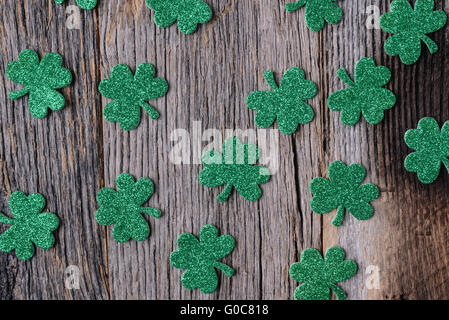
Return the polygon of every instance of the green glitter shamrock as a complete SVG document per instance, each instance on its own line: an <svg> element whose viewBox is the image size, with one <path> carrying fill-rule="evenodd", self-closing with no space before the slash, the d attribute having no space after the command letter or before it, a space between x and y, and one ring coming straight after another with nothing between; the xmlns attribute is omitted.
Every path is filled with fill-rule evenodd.
<svg viewBox="0 0 449 320"><path fill-rule="evenodd" d="M441 163L443 163L449 172L449 121L445 122L441 130L436 120L430 117L427 117L420 120L417 129L408 130L405 135L405 141L408 147L417 151L408 155L405 160L405 167L407 171L417 173L419 180L423 183L428 184L434 182L440 173Z"/></svg>
<svg viewBox="0 0 449 320"><path fill-rule="evenodd" d="M56 111L62 109L65 104L65 100L62 94L55 90L68 86L72 81L72 76L69 70L62 67L62 57L56 53L48 53L40 62L37 53L32 50L26 49L19 54L19 60L11 62L7 66L7 75L11 81L21 84L26 87L21 90L9 93L10 100L15 100L24 96L30 93L29 104L29 109L32 116L36 118L45 118L48 114L48 109Z"/></svg>
<svg viewBox="0 0 449 320"><path fill-rule="evenodd" d="M123 173L117 177L117 184L118 192L110 188L104 188L100 190L97 196L97 201L100 207L95 214L96 221L101 225L108 226L114 224L113 233L114 239L119 242L126 242L132 238L138 241L143 241L150 235L150 229L147 221L143 218L142 213L150 215L158 219L161 215L160 210L148 207L141 206L150 198L154 191L154 186L152 181L147 178L141 178L136 182L131 174Z"/></svg>
<svg viewBox="0 0 449 320"><path fill-rule="evenodd" d="M303 100L311 99L316 95L317 91L315 83L309 80L305 80L304 70L295 67L286 71L278 88L271 70L265 73L265 78L273 91L257 91L250 94L247 99L248 108L258 111L255 118L256 125L262 128L266 128L271 126L277 118L280 131L285 134L291 134L295 132L299 124L305 124L311 122L314 117L314 112L310 105L306 104Z"/></svg>
<svg viewBox="0 0 449 320"><path fill-rule="evenodd" d="M0 235L0 250L4 252L10 252L15 249L16 256L22 260L27 260L33 257L35 250L33 244L42 249L47 250L54 245L55 239L52 232L57 229L59 225L59 221L56 215L48 212L42 213L42 211L45 206L45 199L40 193L35 193L28 196L22 192L16 191L10 197L8 203L13 219L6 216L0 212L0 223L6 224L12 226Z"/></svg>
<svg viewBox="0 0 449 320"><path fill-rule="evenodd" d="M170 262L173 267L180 269L187 270L182 277L182 284L186 289L191 290L198 288L204 293L209 294L216 290L218 283L217 275L215 268L219 269L229 277L233 276L234 272L232 268L225 264L217 262L232 252L235 246L235 242L233 237L229 235L224 235L218 236L218 230L212 225L206 225L201 228L199 237L199 241L195 236L189 233L184 233L179 236L177 241L179 249L173 252L170 257Z"/></svg>
<svg viewBox="0 0 449 320"><path fill-rule="evenodd" d="M290 12L295 11L306 5L306 10L305 15L306 23L309 29L313 31L318 31L323 29L325 21L331 24L337 23L341 20L343 13L341 9L335 2L340 0L301 0L293 3L289 3L285 5L287 11Z"/></svg>
<svg viewBox="0 0 449 320"><path fill-rule="evenodd" d="M114 100L105 107L104 114L107 120L113 122L119 122L121 128L125 130L130 130L134 129L139 125L141 117L141 107L145 109L152 119L156 119L160 116L156 109L144 101L155 99L164 96L168 90L168 84L166 80L162 78L154 78L155 72L153 65L146 63L141 63L138 67L134 76L128 66L124 64L120 64L112 68L111 74L111 78L101 81L99 88L100 93L107 98Z"/></svg>
<svg viewBox="0 0 449 320"><path fill-rule="evenodd" d="M94 8L97 4L97 0L76 0L77 3L79 7L86 10L90 10ZM61 4L66 0L54 0L56 4Z"/></svg>
<svg viewBox="0 0 449 320"><path fill-rule="evenodd" d="M330 164L328 171L329 179L321 178L316 178L311 181L310 188L311 192L314 196L311 202L312 211L321 214L327 213L338 207L336 216L332 222L333 225L338 227L342 224L345 212L345 208L356 218L360 220L368 220L373 214L373 209L370 202L378 198L379 194L377 186L370 184L360 185L363 181L366 175L364 167L358 164L354 164L347 166L342 161L336 161Z"/></svg>
<svg viewBox="0 0 449 320"><path fill-rule="evenodd" d="M253 165L257 162L259 155L258 148L252 143L242 144L238 138L234 137L227 138L223 145L223 153L221 154L213 150L205 153L201 159L205 167L200 173L199 179L202 184L208 187L215 187L226 184L225 190L216 198L221 202L227 201L234 186L244 198L250 201L257 201L263 193L258 185L267 183L270 177L270 173L266 167Z"/></svg>
<svg viewBox="0 0 449 320"><path fill-rule="evenodd" d="M415 63L419 58L421 54L421 40L426 44L431 54L438 52L438 45L426 35L439 30L446 24L447 16L443 10L434 11L434 0L416 0L414 9L408 0L394 0L391 5L390 10L391 12L383 14L380 19L380 26L384 31L394 35L389 37L385 43L384 48L386 53L391 56L395 56L399 55L402 62L409 65Z"/></svg>
<svg viewBox="0 0 449 320"><path fill-rule="evenodd" d="M320 252L312 248L305 249L301 254L301 262L292 264L289 271L291 277L295 280L303 284L296 288L294 295L294 300L330 300L331 289L337 295L338 300L345 300L347 296L345 293L336 283L344 281L354 276L357 272L357 264L351 260L345 260L345 253L340 247L334 246L327 250L324 260Z"/></svg>
<svg viewBox="0 0 449 320"><path fill-rule="evenodd" d="M196 31L198 23L199 24L207 23L212 17L212 12L209 6L201 0L146 0L147 6L151 9L155 11L154 20L157 25L162 28L169 27L177 21L179 30L185 34L190 34Z"/></svg>
<svg viewBox="0 0 449 320"><path fill-rule="evenodd" d="M387 67L381 66L377 66L372 58L367 57L358 62L355 69L355 81L352 81L344 68L338 70L337 74L341 80L347 84L350 88L341 90L334 93L328 98L328 105L331 110L336 111L341 111L341 120L345 125L352 126L358 122L362 113L368 123L373 124L379 123L384 117L384 111L393 107L396 102L396 96L389 90L383 87L391 80L391 73Z"/></svg>

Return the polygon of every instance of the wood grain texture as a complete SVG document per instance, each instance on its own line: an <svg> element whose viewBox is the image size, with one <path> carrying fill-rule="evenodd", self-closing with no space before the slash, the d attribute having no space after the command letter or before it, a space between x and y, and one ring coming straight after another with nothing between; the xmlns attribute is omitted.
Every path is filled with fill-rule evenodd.
<svg viewBox="0 0 449 320"><path fill-rule="evenodd" d="M446 242L448 231L448 173L444 169L435 184L425 185L420 183L415 174L406 172L403 165L406 155L412 152L405 144L403 137L407 129L416 128L419 119L426 116L435 117L440 124L449 119L447 92L449 88L447 80L448 68L448 27L432 35L441 48L437 54L431 55L424 46L421 58L414 66L403 65L398 58L385 55L382 46L388 35L380 30L367 30L363 28L363 13L369 2L378 5L383 13L389 10L389 3L382 1L356 1L349 9L342 23L335 29L327 30L324 45L329 51L338 53L329 57L326 68L328 72L325 78L328 83L324 96L344 86L335 74L339 68L344 67L353 72L356 61L366 56L372 56L377 63L389 67L392 72L392 79L388 86L397 95L398 101L395 107L386 113L384 121L375 126L362 122L353 127L342 126L337 114L326 109L326 134L329 138L329 149L326 153L327 164L335 160L363 164L368 172L365 182L375 183L381 191L380 198L374 202L375 213L372 219L362 222L347 214L344 224L338 230L331 225L332 215L325 217L323 222L324 248L337 244L346 249L348 258L358 261L360 271L355 278L342 286L356 299L449 299L449 293L444 284L447 280L449 251ZM370 266L377 266L380 272L380 289L370 291L366 284L367 276L364 271ZM436 8L448 12L449 6L448 2L436 2Z"/></svg>
<svg viewBox="0 0 449 320"><path fill-rule="evenodd" d="M55 6L53 2L26 0L18 2L6 0L0 3L1 36L0 85L1 116L0 125L0 169L2 178L0 183L1 211L10 214L6 201L12 192L19 190L29 193L39 192L46 198L48 210L57 214L60 219L60 226L56 233L56 246L48 251L38 250L33 258L25 262L18 260L14 254L0 254L0 298L8 299L103 299L108 297L107 264L103 230L92 220L97 189L103 184L103 174L101 118L99 99L93 86L98 80L98 54L96 36L97 23L94 13L82 13L82 30L67 30L65 26L65 12L63 7ZM28 97L12 102L8 98L8 92L18 90L21 86L11 82L5 75L8 62L18 59L18 53L27 48L35 50L41 57L50 52L57 52L63 56L64 64L72 71L74 82L62 91L66 99L66 106L62 111L52 112L44 120L33 119L28 110ZM64 283L65 269L71 265L78 266L81 276L80 290L67 290Z"/></svg>
<svg viewBox="0 0 449 320"><path fill-rule="evenodd" d="M380 30L366 28L366 8L371 4L379 6L382 13L388 10L390 1L371 0L341 1L345 16L340 24L328 25L320 32L309 31L304 25L304 9L287 14L282 0L206 0L214 12L212 20L190 35L181 34L175 25L162 30L153 23L154 13L146 7L144 0L100 0L96 10L81 12L80 30L67 28L65 10L69 3L59 6L48 0L1 0L0 5L0 101L2 105L0 112L0 211L8 213L6 200L14 190L45 194L49 210L58 214L62 222L57 234L57 245L49 251L38 250L36 256L28 262L19 262L13 254L0 254L0 299L292 299L297 283L288 276L289 265L297 261L302 250L311 246L322 251L333 245L340 245L359 266L358 275L342 284L350 299L449 299L447 288L449 255L446 240L448 235L449 175L445 171L433 185L420 184L415 175L404 171L403 160L410 151L402 140L405 130L416 127L419 118L432 115L441 123L449 119L449 45L448 27L432 35L441 48L432 56L425 50L417 65L406 66L382 51L387 35ZM253 91L270 89L262 76L266 70L273 70L278 81L286 70L294 66L304 68L307 78L317 83L319 94L309 101L316 113L315 121L300 127L295 134L274 139L278 148L278 170L262 188L264 193L258 202L250 203L234 192L227 203L219 203L216 198L223 188L206 188L198 182L201 164L174 164L169 155L176 141L171 141L175 130L185 130L191 137L191 158L200 155L211 139L200 141L192 137L196 130L216 129L225 138L229 130L239 130L245 141L245 129L255 129L254 112L246 107L246 96ZM391 69L393 77L388 87L396 93L398 102L379 125L371 126L363 120L353 127L342 126L338 113L327 109L327 96L344 86L335 74L342 66L352 74L356 61L368 55ZM122 172L153 179L157 190L147 204L163 211L161 219L148 218L152 233L146 241L120 244L112 240L111 229L100 227L94 219L96 193L102 186L115 187L116 177ZM25 48L35 49L41 55L58 51L74 75L74 83L63 91L67 104L66 108L42 120L33 119L27 110L28 98L12 102L7 97L8 92L18 88L5 76L6 66ZM108 101L96 91L100 80L110 77L110 68L122 62L134 70L142 61L154 64L157 76L166 78L170 87L166 96L151 102L162 115L156 122L143 112L140 127L128 133L103 118L102 111ZM338 229L330 224L335 213L322 216L311 212L309 183L313 177L326 176L329 164L336 160L363 164L368 172L365 182L378 185L382 196L374 202L375 214L371 220L359 221L348 214L342 226ZM209 223L216 225L220 232L236 237L236 249L222 261L236 269L236 275L229 279L220 273L220 289L209 295L181 287L181 271L170 266L168 255L177 248L176 240L183 231L198 234L202 226ZM64 269L70 264L81 268L81 289L66 290ZM381 287L371 290L367 285L369 266L379 267ZM449 12L449 4L438 2L437 8ZM256 130L257 138L261 139L270 131Z"/></svg>

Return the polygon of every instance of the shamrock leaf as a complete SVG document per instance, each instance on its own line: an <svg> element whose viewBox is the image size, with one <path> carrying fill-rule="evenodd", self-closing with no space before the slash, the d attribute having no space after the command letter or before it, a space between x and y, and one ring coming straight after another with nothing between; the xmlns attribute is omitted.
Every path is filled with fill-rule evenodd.
<svg viewBox="0 0 449 320"><path fill-rule="evenodd" d="M61 56L55 53L48 53L39 63L39 56L32 50L26 49L19 54L19 60L12 62L7 65L7 75L11 81L21 84L25 87L21 90L9 93L10 100L15 100L24 96L30 93L29 105L29 109L32 116L36 118L44 118L48 113L48 108L55 111L63 109L65 103L65 98L58 92L54 89L59 89L69 85L72 81L72 76L69 70L62 67L62 60Z"/></svg>
<svg viewBox="0 0 449 320"><path fill-rule="evenodd" d="M119 122L122 129L127 130L135 129L139 125L141 116L141 107L147 111L152 119L157 119L160 115L154 108L144 101L155 99L164 96L168 90L168 85L166 80L162 78L154 78L155 72L153 65L146 63L141 63L137 69L134 76L128 66L121 64L114 67L111 72L111 78L101 81L99 88L100 93L107 98L115 100L105 107L104 114L107 120L113 122Z"/></svg>
<svg viewBox="0 0 449 320"><path fill-rule="evenodd" d="M77 3L79 7L86 10L90 10L94 8L97 4L97 0L76 0ZM56 4L61 4L66 0L54 0Z"/></svg>
<svg viewBox="0 0 449 320"><path fill-rule="evenodd" d="M199 240L193 235L189 233L184 233L179 236L177 241L179 249L173 252L170 257L170 262L173 267L180 269L187 270L182 277L182 285L189 290L198 288L204 293L208 294L216 290L218 284L218 280L215 268L219 269L229 277L233 276L234 270L230 267L217 261L231 253L235 246L234 238L229 235L224 235L218 236L218 230L212 225L207 225L202 227L200 233Z"/></svg>
<svg viewBox="0 0 449 320"><path fill-rule="evenodd" d="M126 242L132 238L138 241L143 241L149 236L150 232L149 225L142 215L144 213L159 219L161 215L159 210L148 207L141 207L150 198L154 191L154 186L152 181L147 178L141 178L136 183L134 179L130 174L124 173L117 176L117 185L118 191L108 188L104 188L100 190L97 196L97 201L101 207L95 213L95 220L101 225L108 226L114 224L113 233L114 239L119 242Z"/></svg>
<svg viewBox="0 0 449 320"><path fill-rule="evenodd" d="M373 209L370 202L378 198L379 194L378 188L372 184L359 185L363 182L366 175L364 167L358 164L354 164L347 166L342 161L336 161L330 164L328 171L329 179L321 178L316 178L311 181L310 188L311 192L314 196L311 202L312 211L321 214L327 213L338 207L337 214L332 224L338 227L342 224L344 218L345 208L356 218L360 220L368 220L373 214Z"/></svg>
<svg viewBox="0 0 449 320"><path fill-rule="evenodd" d="M306 23L309 29L313 31L318 31L323 29L325 21L331 24L337 23L341 20L343 13L340 7L334 3L339 0L301 0L296 2L286 4L286 10L289 12L295 11L306 5L306 10L305 15Z"/></svg>
<svg viewBox="0 0 449 320"><path fill-rule="evenodd" d="M53 246L55 239L52 232L57 229L59 222L58 218L53 214L48 212L42 213L42 211L45 206L45 200L43 196L37 193L26 196L23 192L17 191L12 194L8 202L11 213L14 219L7 217L2 213L0 213L0 223L6 224L12 226L0 235L0 250L4 252L10 252L15 249L16 256L22 260L29 260L34 254L34 248L33 243L40 248L46 250Z"/></svg>
<svg viewBox="0 0 449 320"><path fill-rule="evenodd" d="M338 70L336 75L351 88L338 91L332 94L328 100L328 105L331 110L336 111L342 111L341 116L341 121L346 125L350 126L355 124L359 121L361 112L369 124L378 124L384 117L384 111L393 107L396 102L396 96L389 90L383 87L391 80L391 74L388 68L383 66L377 66L372 58L364 58L357 63L355 70L355 81L352 81L345 69Z"/></svg>
<svg viewBox="0 0 449 320"><path fill-rule="evenodd" d="M344 260L345 256L344 250L339 247L335 246L327 250L324 260L319 251L313 248L305 249L301 254L301 262L292 264L289 271L291 277L295 280L303 284L295 289L294 300L329 300L330 296L331 290L335 292L339 300L345 300L347 296L343 290L335 284L344 281L354 276L357 272L357 264L351 260Z"/></svg>
<svg viewBox="0 0 449 320"><path fill-rule="evenodd" d="M196 31L198 23L199 24L207 23L212 17L212 12L209 6L201 0L146 0L147 6L151 9L155 11L154 20L157 25L162 28L169 27L177 21L179 30L185 34L190 34Z"/></svg>
<svg viewBox="0 0 449 320"><path fill-rule="evenodd" d="M273 91L257 91L250 94L247 99L248 108L258 111L255 118L256 125L262 128L266 128L271 126L277 118L280 131L286 134L291 134L296 131L299 124L305 124L311 122L314 117L314 112L310 105L306 104L303 100L311 99L316 95L317 89L315 83L305 79L304 71L299 68L291 68L285 72L279 88L274 79L273 72L268 70L265 74L265 78Z"/></svg>
<svg viewBox="0 0 449 320"><path fill-rule="evenodd" d="M434 182L440 173L441 163L443 163L449 172L449 121L445 122L441 130L436 120L430 117L427 117L420 120L417 129L408 130L405 135L405 141L408 147L417 151L408 155L405 160L405 167L407 171L418 173L418 179L423 183L428 184Z"/></svg>
<svg viewBox="0 0 449 320"><path fill-rule="evenodd" d="M264 184L268 182L270 175L268 169L262 166L255 166L259 156L258 149L254 144L242 144L238 138L234 137L230 137L224 142L222 154L213 150L205 153L201 159L205 167L200 173L199 179L202 184L208 187L215 187L226 184L225 190L216 198L221 202L227 201L234 186L244 198L250 201L256 201L261 197L262 192L258 184Z"/></svg>
<svg viewBox="0 0 449 320"><path fill-rule="evenodd" d="M408 0L394 0L391 5L390 10L391 12L383 14L380 19L380 26L384 31L394 35L389 37L385 43L384 48L386 53L391 56L395 56L399 55L402 62L409 65L415 63L419 58L421 54L421 40L425 43L431 54L435 53L438 49L438 45L426 35L439 30L446 24L447 16L443 10L434 11L434 0L416 0L414 9Z"/></svg>

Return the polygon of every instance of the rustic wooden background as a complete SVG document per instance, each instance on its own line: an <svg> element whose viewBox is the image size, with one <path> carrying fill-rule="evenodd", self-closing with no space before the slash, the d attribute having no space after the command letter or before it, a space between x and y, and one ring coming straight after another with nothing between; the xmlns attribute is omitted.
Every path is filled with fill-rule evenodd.
<svg viewBox="0 0 449 320"><path fill-rule="evenodd" d="M327 26L320 32L310 32L304 24L304 8L291 14L284 11L285 0L207 0L214 13L213 19L192 35L184 35L174 26L162 30L153 23L153 13L142 0L101 0L94 11L81 11L81 29L68 29L66 9L76 1L69 0L61 7L51 0L0 0L0 211L8 213L7 198L15 190L45 194L48 210L57 213L62 223L56 234L56 246L48 251L38 250L31 260L22 262L12 254L0 253L0 299L292 299L297 283L288 276L289 265L299 260L300 252L308 246L323 250L338 244L360 265L358 275L341 284L350 299L448 299L449 176L446 171L431 185L419 184L416 175L404 171L403 160L410 151L402 140L405 130L416 127L419 118L432 115L441 123L449 119L449 27L430 36L441 46L439 52L431 56L426 49L418 63L408 67L383 52L384 31L366 28L366 8L372 4L387 12L391 1L370 0L340 1L345 16L340 24ZM289 136L279 135L279 171L263 188L264 196L253 204L234 193L228 202L221 204L215 198L222 190L203 187L198 181L201 165L175 165L169 161L170 135L177 127L192 132L193 121L201 121L203 129L254 129L254 112L246 107L246 96L254 90L269 90L262 73L270 68L279 76L292 66L302 67L319 88L319 95L310 102L316 112L316 119ZM391 69L393 77L389 87L397 94L398 102L380 125L372 126L363 121L352 127L343 126L337 114L326 107L328 94L344 87L335 72L345 66L352 74L356 61L368 55ZM161 113L159 121L153 121L145 113L137 130L126 132L103 118L102 110L107 102L96 90L100 80L108 77L114 64L125 63L133 69L141 62L154 63L158 76L167 78L170 88L167 96L152 102ZM99 226L94 219L96 193L103 186L115 187L115 177L123 172L152 178L156 185L156 192L149 202L150 206L162 209L163 215L159 220L149 219L152 235L145 241L120 244L112 240L111 229ZM369 221L358 221L348 214L341 228L330 225L334 214L322 216L310 212L308 184L313 177L326 176L328 165L335 160L362 163L368 170L366 181L380 186L381 197L374 202L375 216ZM20 88L5 77L6 67L25 48L36 50L40 56L50 52L59 52L74 75L73 85L62 90L67 102L66 108L41 120L33 119L28 112L28 97L12 103L7 97L8 92ZM183 232L197 233L207 222L216 225L222 233L234 235L237 243L236 250L223 260L238 271L230 280L220 273L221 285L211 296L184 289L180 282L182 272L169 266L169 254L175 249L177 236ZM70 265L79 266L81 274L81 289L71 290L65 288L65 270ZM380 276L379 289L368 287L370 266L378 267ZM449 12L448 1L437 1L437 8Z"/></svg>

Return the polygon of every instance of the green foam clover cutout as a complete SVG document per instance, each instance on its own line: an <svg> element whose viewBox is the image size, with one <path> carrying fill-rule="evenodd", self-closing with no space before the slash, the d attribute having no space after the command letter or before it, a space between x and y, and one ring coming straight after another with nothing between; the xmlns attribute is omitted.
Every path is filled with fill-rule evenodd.
<svg viewBox="0 0 449 320"><path fill-rule="evenodd" d="M186 289L191 290L198 288L204 293L209 294L216 290L218 283L218 277L215 268L221 270L226 276L230 277L234 275L234 270L229 266L218 261L232 252L235 246L235 242L233 237L229 235L224 235L218 236L218 230L212 225L204 225L200 231L199 240L193 235L189 233L184 233L179 236L177 242L179 249L173 252L170 257L170 262L173 267L180 269L186 270L182 277L182 284Z"/></svg>
<svg viewBox="0 0 449 320"><path fill-rule="evenodd" d="M405 167L408 172L418 173L418 178L422 183L429 184L435 181L440 172L442 162L449 172L449 121L445 122L441 130L436 120L430 117L425 117L419 121L417 129L408 130L405 135L405 141L408 147L416 151L408 155L405 160Z"/></svg>
<svg viewBox="0 0 449 320"><path fill-rule="evenodd" d="M291 278L303 284L295 289L294 296L294 300L330 300L331 290L334 292L339 300L344 300L348 297L345 293L337 284L353 277L357 272L357 264L351 260L345 260L345 254L342 248L335 246L327 249L324 259L318 250L311 248L305 249L301 254L301 258L300 262L292 264L289 271Z"/></svg>
<svg viewBox="0 0 449 320"><path fill-rule="evenodd" d="M147 111L150 116L153 120L159 118L159 112L145 101L155 99L165 95L168 90L168 83L164 78L155 78L155 70L152 64L146 63L141 63L138 67L134 76L127 65L120 64L112 68L110 79L102 80L99 86L100 93L105 97L114 100L105 107L104 112L105 118L111 122L119 122L120 126L123 130L130 130L134 129L139 125L141 118L141 108Z"/></svg>
<svg viewBox="0 0 449 320"><path fill-rule="evenodd" d="M364 167L358 164L354 164L347 166L342 161L335 161L329 166L328 170L329 180L320 177L312 180L310 184L310 189L313 196L311 203L311 208L315 213L324 214L329 212L337 208L337 213L332 223L335 226L340 226L344 220L345 208L358 220L366 220L372 217L374 210L370 203L379 197L379 191L376 185L370 184L361 185L366 175L366 171Z"/></svg>
<svg viewBox="0 0 449 320"><path fill-rule="evenodd" d="M419 58L421 54L421 40L425 43L431 54L438 52L438 45L426 35L435 32L443 28L448 18L443 10L434 11L434 0L416 0L414 8L408 0L394 0L391 5L390 12L383 14L380 19L380 26L384 31L393 35L388 38L384 45L385 52L391 56L399 56L402 62L407 65L414 64Z"/></svg>
<svg viewBox="0 0 449 320"><path fill-rule="evenodd" d="M212 18L212 12L209 6L203 0L146 0L147 6L151 9L155 11L154 20L157 26L164 28L171 26L177 21L178 29L185 34L190 34L196 31L199 24L207 23Z"/></svg>
<svg viewBox="0 0 449 320"><path fill-rule="evenodd" d="M19 54L19 60L11 62L7 65L7 75L11 81L25 86L21 90L9 93L10 100L15 100L29 94L29 109L32 116L39 119L46 117L48 114L48 108L54 111L61 110L65 105L65 100L62 94L55 90L69 85L72 81L72 76L70 71L62 67L62 57L56 53L49 53L40 61L36 52L27 48Z"/></svg>
<svg viewBox="0 0 449 320"><path fill-rule="evenodd" d="M0 235L0 250L4 252L10 252L15 249L16 256L22 260L27 260L34 256L35 251L33 243L38 247L46 251L54 245L55 239L52 233L59 227L59 220L55 214L47 212L41 213L45 206L45 199L40 193L35 193L28 196L20 191L16 191L10 197L8 203L11 213L14 218L9 218L0 212L0 223L6 224L12 226Z"/></svg>
<svg viewBox="0 0 449 320"><path fill-rule="evenodd" d="M141 178L136 182L131 174L123 173L118 176L116 181L118 191L108 188L102 188L97 195L97 201L100 207L95 214L95 219L99 224L104 226L115 225L112 232L114 239L118 242L126 242L132 238L138 241L143 241L150 235L150 229L148 223L141 214L147 214L159 219L161 215L160 210L142 206L152 195L154 191L154 184L149 178Z"/></svg>
<svg viewBox="0 0 449 320"><path fill-rule="evenodd" d="M259 152L257 146L250 143L244 144L236 137L231 137L226 139L223 145L222 154L213 150L206 152L202 158L202 162L205 167L200 173L199 179L202 184L208 187L217 187L226 184L225 190L216 198L221 202L227 201L234 186L241 196L250 201L256 201L261 197L262 191L258 185L267 183L270 177L269 171L266 167L255 165L259 157Z"/></svg>
<svg viewBox="0 0 449 320"><path fill-rule="evenodd" d="M382 121L384 117L384 111L392 108L396 102L396 97L393 92L383 87L391 80L391 72L386 66L377 66L372 58L367 57L360 60L357 64L355 70L355 80L352 81L344 67L336 72L339 77L349 88L338 91L330 95L328 101L329 108L334 111L342 111L340 117L342 122L346 125L351 126L356 124L359 120L362 113L367 122L374 125Z"/></svg>
<svg viewBox="0 0 449 320"><path fill-rule="evenodd" d="M317 88L314 82L309 80L305 80L305 75L302 69L296 67L288 69L283 76L280 86L277 86L272 70L265 73L265 78L273 91L257 91L250 94L247 99L248 108L258 111L255 118L256 125L262 128L270 127L277 119L280 131L285 134L291 134L295 132L300 124L305 124L311 122L314 117L314 112L311 106L303 101L312 98L317 94Z"/></svg>
<svg viewBox="0 0 449 320"><path fill-rule="evenodd" d="M306 9L305 16L306 24L309 29L313 31L319 31L323 29L325 21L331 24L336 24L342 19L343 13L341 9L335 2L340 0L301 0L293 3L289 3L285 5L287 11L290 12L295 11L306 5Z"/></svg>
<svg viewBox="0 0 449 320"><path fill-rule="evenodd" d="M96 7L97 3L97 0L76 0L77 3L79 7L86 10L90 10ZM61 4L66 0L54 0L56 4Z"/></svg>

